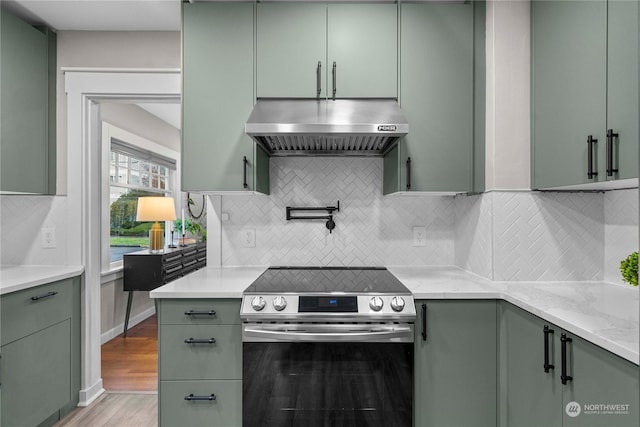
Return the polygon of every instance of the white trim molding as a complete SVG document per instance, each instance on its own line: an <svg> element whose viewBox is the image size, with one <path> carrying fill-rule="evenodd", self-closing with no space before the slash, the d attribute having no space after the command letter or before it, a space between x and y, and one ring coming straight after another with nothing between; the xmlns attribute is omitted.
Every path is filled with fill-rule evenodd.
<svg viewBox="0 0 640 427"><path fill-rule="evenodd" d="M181 92L181 76L176 70L159 72L147 70L142 71L118 69L114 72L75 71L67 69L65 73L65 91L67 95L67 111L68 219L69 229L67 241L68 262L85 266L85 280L82 292L81 344L82 354L80 405L87 405L104 392L101 377L101 324L100 301L101 268L100 249L101 195L100 134L98 102L102 100L134 99L139 100L179 100Z"/></svg>

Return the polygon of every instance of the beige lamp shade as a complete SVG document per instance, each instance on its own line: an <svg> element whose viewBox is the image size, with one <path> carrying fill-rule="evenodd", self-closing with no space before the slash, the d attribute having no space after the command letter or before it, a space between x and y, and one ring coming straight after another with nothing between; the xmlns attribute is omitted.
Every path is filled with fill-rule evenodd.
<svg viewBox="0 0 640 427"><path fill-rule="evenodd" d="M161 251L163 247L163 231L158 221L171 221L176 219L174 201L172 197L139 197L138 200L136 221L155 221L149 233L149 247L150 251L155 252Z"/></svg>
<svg viewBox="0 0 640 427"><path fill-rule="evenodd" d="M138 197L137 214L136 221L171 221L176 219L174 199L170 197L155 197L152 196L148 197Z"/></svg>

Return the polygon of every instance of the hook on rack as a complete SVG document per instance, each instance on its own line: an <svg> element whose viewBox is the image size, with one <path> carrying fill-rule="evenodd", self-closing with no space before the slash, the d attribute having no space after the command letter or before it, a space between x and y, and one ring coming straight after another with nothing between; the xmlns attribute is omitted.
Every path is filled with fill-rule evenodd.
<svg viewBox="0 0 640 427"><path fill-rule="evenodd" d="M286 220L326 220L325 226L331 234L336 225L333 219L333 212L340 212L340 203L338 200L336 206L318 207L286 207ZM309 212L318 211L324 211L328 212L328 215L309 215L295 216L291 213L297 211Z"/></svg>

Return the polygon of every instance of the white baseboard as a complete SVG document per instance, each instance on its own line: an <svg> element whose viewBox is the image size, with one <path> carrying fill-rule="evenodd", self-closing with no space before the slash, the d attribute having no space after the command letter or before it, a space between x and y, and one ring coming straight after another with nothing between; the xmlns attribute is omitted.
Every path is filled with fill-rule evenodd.
<svg viewBox="0 0 640 427"><path fill-rule="evenodd" d="M155 314L155 307L152 306L144 311L130 318L128 327L130 328L134 326ZM119 335L123 333L124 329L124 322L105 332L101 336L101 344L103 344Z"/></svg>
<svg viewBox="0 0 640 427"><path fill-rule="evenodd" d="M85 407L89 405L105 392L103 385L102 378L100 378L94 385L84 390L80 390L79 395L79 400L78 407Z"/></svg>

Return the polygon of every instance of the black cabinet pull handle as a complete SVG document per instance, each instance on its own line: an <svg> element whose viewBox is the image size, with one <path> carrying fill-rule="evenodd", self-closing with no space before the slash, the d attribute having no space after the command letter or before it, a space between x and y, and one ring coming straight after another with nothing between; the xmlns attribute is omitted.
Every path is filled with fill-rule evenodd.
<svg viewBox="0 0 640 427"><path fill-rule="evenodd" d="M189 338L184 340L184 343L189 344L212 344L216 343L216 342L215 338L203 339L199 339Z"/></svg>
<svg viewBox="0 0 640 427"><path fill-rule="evenodd" d="M422 336L422 340L425 341L427 340L427 334L426 329L427 325L426 318L427 312L427 308L426 304L423 303L421 307L422 317L422 330L421 334Z"/></svg>
<svg viewBox="0 0 640 427"><path fill-rule="evenodd" d="M248 161L246 156L244 156L243 159L243 188L246 189L248 188L247 177L247 167Z"/></svg>
<svg viewBox="0 0 640 427"><path fill-rule="evenodd" d="M216 397L213 393L207 396L198 396L193 394L189 394L189 395L184 397L184 400L189 401L216 401Z"/></svg>
<svg viewBox="0 0 640 427"><path fill-rule="evenodd" d="M599 141L591 136L593 135L588 135L587 142L587 175L588 179L592 179L593 177L599 174L593 170L593 145Z"/></svg>
<svg viewBox="0 0 640 427"><path fill-rule="evenodd" d="M619 133L614 133L612 129L607 129L607 141L606 145L607 157L607 169L606 167L607 176L613 176L613 174L618 172L618 169L613 169L613 140L619 136Z"/></svg>
<svg viewBox="0 0 640 427"><path fill-rule="evenodd" d="M31 300L36 301L54 296L58 294L58 292L54 291L50 291L45 294L34 296L31 297Z"/></svg>
<svg viewBox="0 0 640 427"><path fill-rule="evenodd" d="M571 343L572 339L567 337L563 332L561 335L561 381L563 385L566 385L568 381L572 381L573 377L567 375L567 343Z"/></svg>
<svg viewBox="0 0 640 427"><path fill-rule="evenodd" d="M213 310L205 311L198 311L190 310L183 313L187 316L215 316L216 314L217 313Z"/></svg>
<svg viewBox="0 0 640 427"><path fill-rule="evenodd" d="M554 365L549 363L549 334L554 334L554 330L545 325L543 329L544 339L544 369L545 373L548 373L550 369L554 369Z"/></svg>
<svg viewBox="0 0 640 427"><path fill-rule="evenodd" d="M406 175L407 180L406 189L409 190L411 189L411 158L409 157L406 162Z"/></svg>
<svg viewBox="0 0 640 427"><path fill-rule="evenodd" d="M316 73L317 73L317 98L321 98L320 97L322 91L321 82L321 61L318 61Z"/></svg>
<svg viewBox="0 0 640 427"><path fill-rule="evenodd" d="M334 101L336 97L337 85L336 87L337 77L337 66L335 61L333 62L332 73L332 80L333 84L332 93L332 98Z"/></svg>

